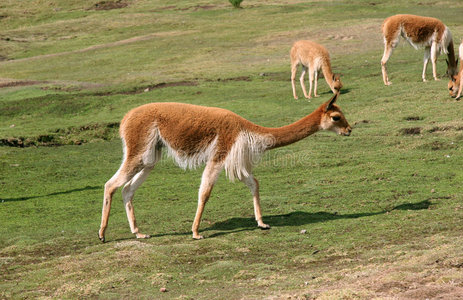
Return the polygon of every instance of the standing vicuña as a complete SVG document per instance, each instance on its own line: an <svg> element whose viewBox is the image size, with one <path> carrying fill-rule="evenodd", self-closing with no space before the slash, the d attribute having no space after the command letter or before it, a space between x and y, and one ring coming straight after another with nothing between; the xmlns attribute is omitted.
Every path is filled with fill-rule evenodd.
<svg viewBox="0 0 463 300"><path fill-rule="evenodd" d="M148 235L140 233L135 220L132 199L136 190L146 178L161 157L161 148L165 147L180 167L191 168L206 163L199 190L198 205L192 228L193 239L202 239L198 231L203 210L220 172L224 169L231 180L238 178L249 187L253 195L255 218L259 227L265 229L270 227L262 222L258 182L252 175L253 164L265 150L283 146L296 142L320 130L330 130L346 136L350 135L351 129L339 107L335 103L338 93L332 99L307 116L292 124L278 128L268 128L257 125L228 110L180 103L154 103L143 105L128 112L121 122L120 131L124 152L123 161L118 171L105 185L101 225L99 232L99 239L104 242L112 198L117 188L125 185L122 191L123 199L131 231L139 238L148 238Z"/></svg>
<svg viewBox="0 0 463 300"><path fill-rule="evenodd" d="M324 78L330 87L333 93L338 93L342 87L340 76L333 74L331 67L329 54L326 48L314 42L306 40L302 40L295 42L290 51L291 69L291 80L294 99L298 99L295 87L295 78L298 65L301 64L303 70L300 78L300 82L305 98L311 98L312 88L313 83L315 80L314 87L314 96L318 98L317 91L317 83L320 69L322 70ZM307 95L304 83L304 76L308 69L309 75L309 94Z"/></svg>
<svg viewBox="0 0 463 300"><path fill-rule="evenodd" d="M436 63L438 55L442 52L448 54L448 65L447 74L454 75L456 71L456 63L453 42L451 33L447 27L439 20L434 18L411 15L395 15L385 19L382 25L382 31L384 39L384 53L381 61L383 80L385 85L391 85L387 73L386 64L390 57L394 48L399 44L400 35L405 39L416 49L420 46L425 46L424 57L424 63L422 76L422 80L426 82L425 75L426 69L429 59L431 59L434 80L438 80L436 70Z"/></svg>
<svg viewBox="0 0 463 300"><path fill-rule="evenodd" d="M459 47L459 54L460 66L459 73L456 75L452 75L448 85L450 96L454 97L458 100L460 97L462 93L463 87L463 39Z"/></svg>

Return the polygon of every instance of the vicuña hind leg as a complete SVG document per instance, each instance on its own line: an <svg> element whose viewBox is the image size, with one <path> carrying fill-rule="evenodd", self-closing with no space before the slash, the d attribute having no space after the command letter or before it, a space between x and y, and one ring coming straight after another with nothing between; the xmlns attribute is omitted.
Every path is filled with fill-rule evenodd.
<svg viewBox="0 0 463 300"><path fill-rule="evenodd" d="M422 81L425 82L427 81L425 77L426 77L425 73L426 73L427 66L429 59L431 55L431 49L430 47L426 47L424 51L423 68L422 77Z"/></svg>
<svg viewBox="0 0 463 300"><path fill-rule="evenodd" d="M126 160L122 163L120 168L110 180L106 182L104 190L104 195L102 212L102 216L100 228L98 235L100 240L103 242L105 241L105 231L107 227L108 223L111 205L113 196L117 189L127 183L133 176L136 172L137 162L130 162Z"/></svg>
<svg viewBox="0 0 463 300"><path fill-rule="evenodd" d="M381 60L382 73L384 84L387 86L392 84L389 80L387 72L387 67L386 65L392 53L394 46L389 44L386 41L385 43L385 47L383 56ZM398 41L398 39L395 40Z"/></svg>
<svg viewBox="0 0 463 300"><path fill-rule="evenodd" d="M199 227L204 208L210 196L213 187L222 169L223 164L210 161L206 166L203 172L201 183L198 194L198 205L196 213L192 227L193 239L201 239L204 237L199 234Z"/></svg>
<svg viewBox="0 0 463 300"><path fill-rule="evenodd" d="M249 188L250 189L253 196L254 209L255 217L256 220L259 228L264 229L268 229L271 227L270 226L264 223L263 223L260 203L259 188L259 184L257 180L251 175L248 177L242 178L242 182L244 182Z"/></svg>
<svg viewBox="0 0 463 300"><path fill-rule="evenodd" d="M122 191L122 194L127 216L132 233L136 235L137 238L150 238L150 235L140 233L136 223L132 201L135 192L138 188L145 180L149 174L153 167L154 166L147 166L135 175L124 187Z"/></svg>
<svg viewBox="0 0 463 300"><path fill-rule="evenodd" d="M436 68L438 53L437 43L433 42L431 46L430 53L431 60L432 66L433 76L434 80L438 81L437 73Z"/></svg>
<svg viewBox="0 0 463 300"><path fill-rule="evenodd" d="M310 98L310 94L311 90L310 89L309 92L309 96L307 93L304 82L304 77L308 69L306 66L302 66L302 73L300 77L300 82L303 92L305 98ZM311 87L309 88L311 89Z"/></svg>

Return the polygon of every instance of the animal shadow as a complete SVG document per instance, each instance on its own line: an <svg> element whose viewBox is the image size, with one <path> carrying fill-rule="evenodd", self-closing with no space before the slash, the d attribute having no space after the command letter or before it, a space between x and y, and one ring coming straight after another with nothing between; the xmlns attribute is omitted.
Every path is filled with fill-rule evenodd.
<svg viewBox="0 0 463 300"><path fill-rule="evenodd" d="M27 196L23 197L11 198L0 198L0 202L21 201L25 201L27 200L39 198L52 196L59 195L68 194L76 192L84 191L89 190L101 189L101 186L85 186L87 187L72 189L67 191L55 192L43 195Z"/></svg>
<svg viewBox="0 0 463 300"><path fill-rule="evenodd" d="M364 213L341 214L326 212L318 212L312 213L300 211L297 211L286 214L273 215L264 217L264 221L272 227L295 226L299 226L342 219L354 219L384 214L396 210L419 210L428 209L432 203L428 200L424 200L416 203L407 203L396 206L390 209L386 209L378 212ZM228 233L258 229L254 218L230 218L230 219L220 222L214 224L208 228L204 229L203 232L208 231L223 231L221 232L212 234L211 237L223 235Z"/></svg>

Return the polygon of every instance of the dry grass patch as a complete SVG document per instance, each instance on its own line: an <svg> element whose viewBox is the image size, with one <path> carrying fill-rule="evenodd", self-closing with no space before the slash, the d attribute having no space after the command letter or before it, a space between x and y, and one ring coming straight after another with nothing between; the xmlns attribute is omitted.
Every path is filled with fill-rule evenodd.
<svg viewBox="0 0 463 300"><path fill-rule="evenodd" d="M379 250L367 251L360 255L360 264L326 273L312 281L306 283L307 287L296 293L287 294L294 299L431 299L435 298L444 299L459 299L463 293L463 259L461 255L461 247L463 238L459 237L452 239L441 236L434 236L415 243L411 249L404 249L398 245Z"/></svg>

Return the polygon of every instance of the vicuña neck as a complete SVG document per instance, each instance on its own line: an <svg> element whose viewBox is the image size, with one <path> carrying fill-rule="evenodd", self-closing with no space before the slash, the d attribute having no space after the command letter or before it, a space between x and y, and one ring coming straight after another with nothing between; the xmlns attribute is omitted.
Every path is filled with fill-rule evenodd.
<svg viewBox="0 0 463 300"><path fill-rule="evenodd" d="M322 64L322 69L323 75L326 81L330 87L332 87L332 83L333 73L331 67L330 62L325 60Z"/></svg>
<svg viewBox="0 0 463 300"><path fill-rule="evenodd" d="M289 125L277 128L271 128L261 127L261 131L265 134L272 136L273 140L269 145L268 149L276 148L288 145L298 141L320 130L321 112L319 108L313 112L305 117Z"/></svg>
<svg viewBox="0 0 463 300"><path fill-rule="evenodd" d="M453 41L450 41L450 42L447 48L448 54L448 59L449 69L451 69L455 71L457 70L456 59L454 50L454 46Z"/></svg>

